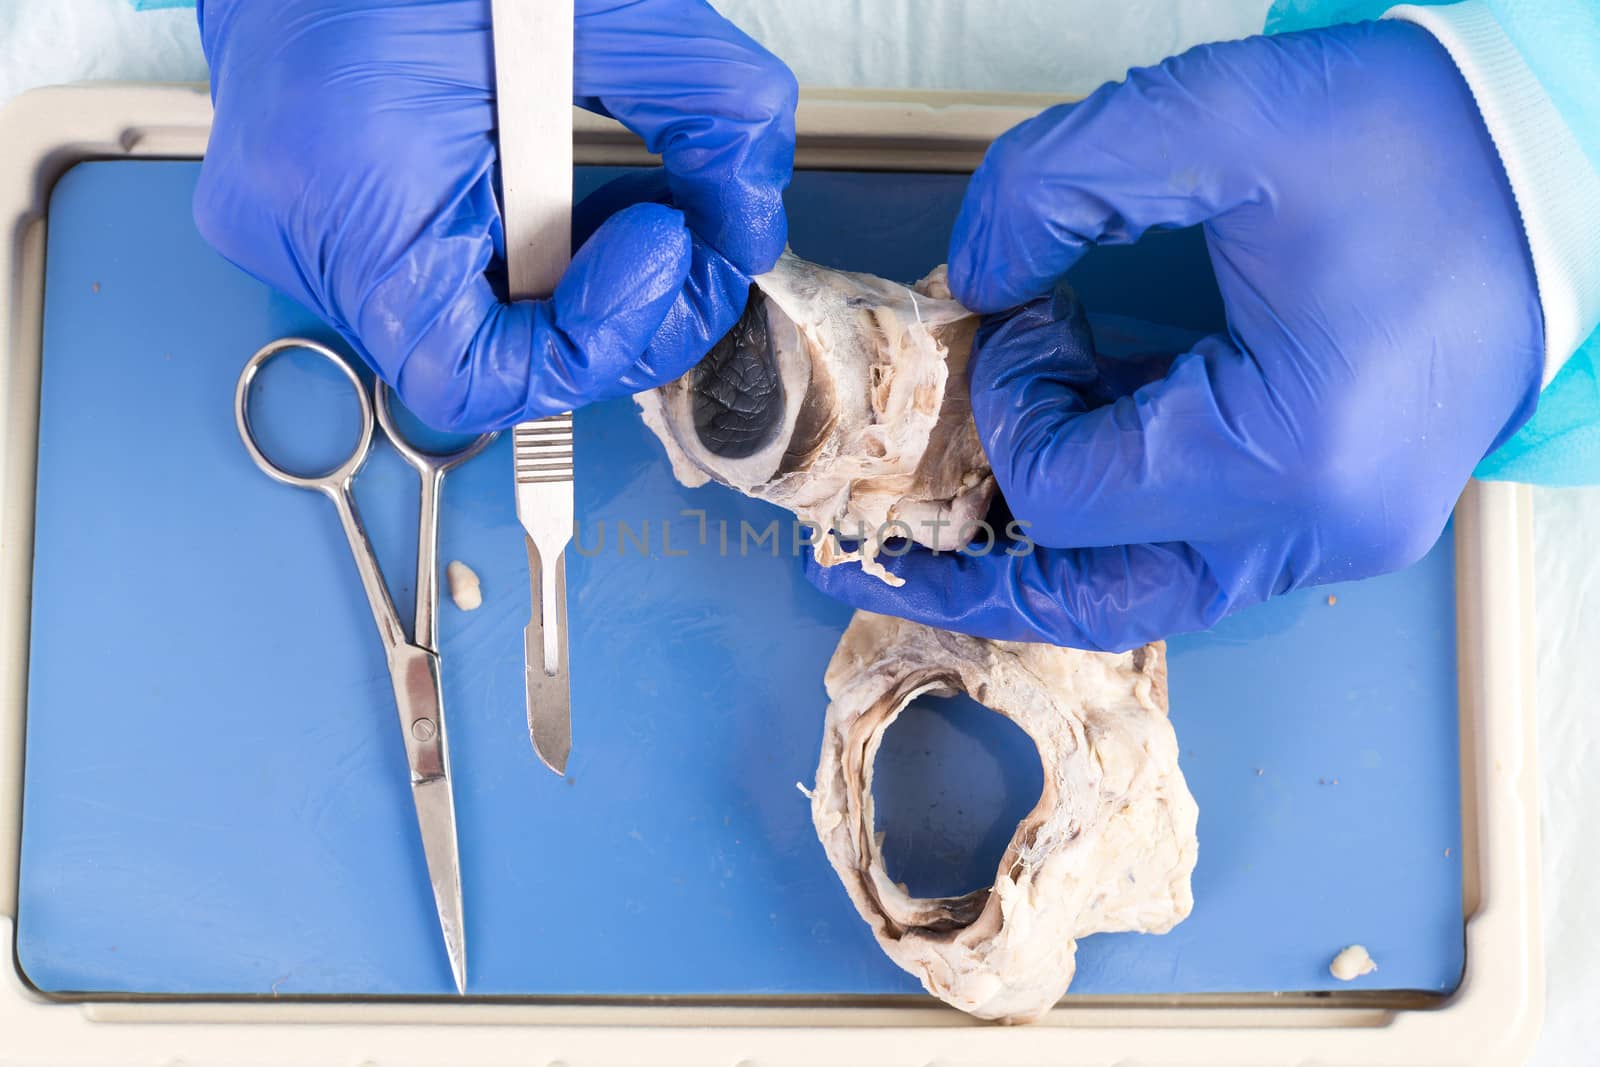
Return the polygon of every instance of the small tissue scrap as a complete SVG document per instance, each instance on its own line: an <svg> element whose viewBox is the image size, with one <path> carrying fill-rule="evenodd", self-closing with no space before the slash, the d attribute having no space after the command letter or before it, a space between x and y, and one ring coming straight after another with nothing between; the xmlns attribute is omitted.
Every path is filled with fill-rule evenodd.
<svg viewBox="0 0 1600 1067"><path fill-rule="evenodd" d="M446 568L446 575L452 599L457 608L463 611L474 611L482 605L481 585L477 574L467 565L460 561L451 561Z"/></svg>
<svg viewBox="0 0 1600 1067"><path fill-rule="evenodd" d="M1358 944L1347 947L1336 956L1330 965L1330 972L1334 978L1347 982L1374 972L1379 968L1364 946Z"/></svg>

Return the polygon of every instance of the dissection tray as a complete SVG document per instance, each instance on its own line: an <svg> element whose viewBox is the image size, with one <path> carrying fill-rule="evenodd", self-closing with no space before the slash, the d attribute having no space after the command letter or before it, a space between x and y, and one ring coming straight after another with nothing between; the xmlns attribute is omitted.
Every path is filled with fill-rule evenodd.
<svg viewBox="0 0 1600 1067"><path fill-rule="evenodd" d="M132 1032L175 1055L257 1027L288 1049L318 1048L296 1020L340 1021L381 1062L497 1047L497 1021L541 1022L537 1043L571 1062L627 1058L629 1026L709 1026L665 1033L654 1058L695 1063L722 1053L811 1061L848 1035L875 1060L986 1059L1004 1049L1093 1062L1279 1062L1294 1048L1340 1064L1425 1046L1406 1063L1494 1062L1527 1039L1537 1004L1531 742L1526 726L1526 496L1506 486L1473 486L1437 549L1401 575L1293 595L1170 645L1173 718L1201 815L1195 915L1169 935L1088 938L1072 994L1040 1027L915 1034L963 1020L911 997L918 985L881 956L828 868L795 785L815 771L824 666L849 614L803 582L785 517L718 488L682 489L627 401L589 408L577 418L579 539L569 565L575 749L566 781L543 772L525 741L519 674L528 577L509 487L509 441L450 478L440 552L479 571L486 605L471 616L444 608L442 631L468 919L471 1005L417 1001L450 990L411 816L383 661L340 535L323 503L263 479L238 445L229 404L239 366L258 345L288 333L335 341L314 317L225 264L195 234L188 209L206 117L190 91L64 90L22 100L0 126L34 169L0 174L16 224L7 330L5 661L15 739L27 719L21 820L0 818L0 887L19 851L16 947L20 984L0 1000L0 1019L30 1047L126 1047L114 1019L170 1022ZM940 260L974 149L1019 111L810 99L802 113L801 169L789 198L794 249L807 258L910 280ZM960 702L916 709L891 731L880 765L880 818L895 875L939 893L988 882L1009 829L1038 793L1037 760L1007 722ZM1159 343L1222 326L1199 235L1179 232L1089 257L1073 276L1107 347L1136 348L1156 335L1133 321L1162 315ZM381 446L356 490L399 603L409 603L415 476ZM289 365L266 396L311 457L341 432L324 378ZM1326 973L1332 954L1355 940L1373 950L1380 972L1349 988ZM583 129L579 161L628 163L630 149L607 128ZM395 1044L381 1019L440 1024ZM325 1005L251 1002L286 995L331 998ZM580 193L610 175L592 164L578 173ZM84 128L62 141L65 114Z"/></svg>

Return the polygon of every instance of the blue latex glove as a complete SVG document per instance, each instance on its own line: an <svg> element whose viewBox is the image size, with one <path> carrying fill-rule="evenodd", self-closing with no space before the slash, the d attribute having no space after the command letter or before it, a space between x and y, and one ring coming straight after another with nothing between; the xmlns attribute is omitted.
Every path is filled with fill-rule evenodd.
<svg viewBox="0 0 1600 1067"><path fill-rule="evenodd" d="M787 238L781 196L792 167L796 84L788 69L700 0L577 1L574 102L620 120L662 156L671 206L630 204L587 234L574 227L581 246L550 301L509 303L505 300L502 229L497 206L494 79L489 0L209 0L199 6L202 41L211 67L215 120L194 203L199 229L229 260L323 315L422 420L444 430L479 431L645 389L678 377L736 322L745 302L749 275L770 268Z"/></svg>
<svg viewBox="0 0 1600 1067"><path fill-rule="evenodd" d="M859 606L985 636L1115 650L1210 625L1232 612L1299 587L1376 575L1413 563L1435 542L1475 464L1528 418L1538 398L1544 331L1532 268L1512 193L1469 91L1444 50L1420 27L1389 21L1200 47L1021 125L996 142L973 179L951 241L950 280L955 294L973 308L992 313L1044 295L1090 245L1131 243L1149 229L1203 224L1230 327L1174 357L1162 375L1128 394L1106 396L1086 325L1068 300L1040 301L982 328L970 369L974 416L1006 502L1040 548L1017 555L913 552L888 564L907 582L897 590L850 567L808 568L818 586Z"/></svg>

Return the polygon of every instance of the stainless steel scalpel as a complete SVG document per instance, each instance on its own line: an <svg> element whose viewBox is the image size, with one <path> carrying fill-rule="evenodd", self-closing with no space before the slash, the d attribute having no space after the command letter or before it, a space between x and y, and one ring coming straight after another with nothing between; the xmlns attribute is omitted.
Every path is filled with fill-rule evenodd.
<svg viewBox="0 0 1600 1067"><path fill-rule="evenodd" d="M550 295L569 262L571 237L573 49L574 0L492 0L502 194L501 208L511 299L522 300ZM571 747L571 706L568 668L565 554L574 522L572 415L568 412L516 425L513 430L517 514L526 534L531 580L531 621L525 629L525 672L528 728L536 753L554 772L564 773Z"/></svg>

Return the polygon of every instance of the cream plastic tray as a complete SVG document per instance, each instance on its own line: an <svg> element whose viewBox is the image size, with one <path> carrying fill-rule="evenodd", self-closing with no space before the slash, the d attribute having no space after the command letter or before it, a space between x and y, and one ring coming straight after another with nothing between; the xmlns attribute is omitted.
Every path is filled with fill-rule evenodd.
<svg viewBox="0 0 1600 1067"><path fill-rule="evenodd" d="M928 1000L869 1007L656 1002L502 1003L110 1000L76 1003L44 997L26 986L14 954L46 210L54 182L77 161L112 158L200 158L212 116L204 87L97 84L42 90L20 96L0 115L0 280L0 395L6 408L0 447L0 835L0 928L13 960L0 970L0 1063L523 1064L889 1064L1230 1065L1508 1065L1524 1063L1538 1031L1544 1000L1539 920L1530 501L1526 488L1474 482L1457 505L1455 526L1461 711L1466 973L1451 997L1357 992L1285 996L1071 997L1037 1025L1013 1029L979 1025ZM798 117L797 167L920 171L971 170L992 138L1051 101L1039 97L804 93ZM575 160L581 164L636 164L650 160L639 143L614 123L579 113Z"/></svg>

